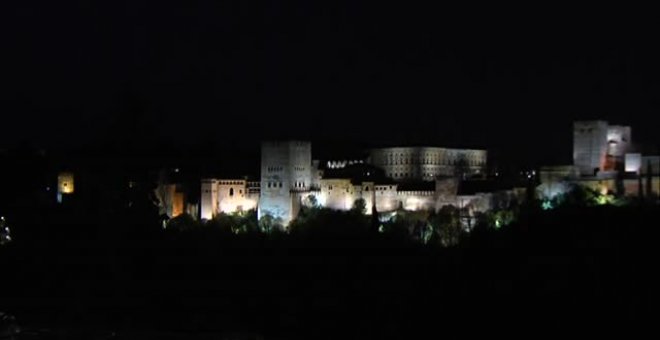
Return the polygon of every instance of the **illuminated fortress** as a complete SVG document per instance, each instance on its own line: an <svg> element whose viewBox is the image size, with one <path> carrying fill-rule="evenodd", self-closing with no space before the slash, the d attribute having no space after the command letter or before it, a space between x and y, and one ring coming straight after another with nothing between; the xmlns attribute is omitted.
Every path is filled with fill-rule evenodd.
<svg viewBox="0 0 660 340"><path fill-rule="evenodd" d="M488 153L484 150L451 149L435 147L399 147L371 149L363 159L343 160L312 160L312 143L303 141L262 142L261 153L260 182L251 184L245 180L217 179L203 179L201 183L200 218L209 220L221 213L233 213L257 207L258 219L269 216L285 227L296 216L302 207L312 205L339 210L350 210L357 200L364 200L367 215L375 210L381 213L391 212L398 209L415 210L437 210L446 205L454 205L478 211L484 211L492 208L496 193L492 190L460 192L458 182L468 178L485 178ZM509 201L520 191L498 189L499 197Z"/></svg>
<svg viewBox="0 0 660 340"><path fill-rule="evenodd" d="M607 201L606 197L657 197L660 190L660 157L656 155L643 155L632 142L632 134L630 126L611 125L605 121L598 120L594 121L576 121L573 125L573 165L550 166L544 167L540 170L540 184L537 190L539 198L550 200L568 192L575 184L592 189L603 197L603 202Z"/></svg>
<svg viewBox="0 0 660 340"><path fill-rule="evenodd" d="M210 220L221 214L238 213L256 209L259 220L266 217L285 227L295 218L303 206L315 206L344 211L352 209L358 200L364 201L365 213L370 215L374 211L386 215L400 209L436 211L447 205L458 207L472 218L478 213L507 208L526 199L526 185L537 183L537 196L542 199L549 199L568 192L575 185L591 188L605 196L612 195L620 196L657 195L660 190L660 157L645 155L635 150L630 127L610 124L604 121L577 121L573 127L573 164L543 167L538 170L521 173L522 180L502 181L496 173L488 175L488 154L486 150L433 147L398 147L376 148L368 150L360 157L326 160L312 159L312 143L305 141L276 141L262 143L259 180L223 178L207 178L201 180L201 195L199 203L185 204L186 198L176 185L161 185L159 199L163 212L172 217L185 213L204 220Z"/></svg>

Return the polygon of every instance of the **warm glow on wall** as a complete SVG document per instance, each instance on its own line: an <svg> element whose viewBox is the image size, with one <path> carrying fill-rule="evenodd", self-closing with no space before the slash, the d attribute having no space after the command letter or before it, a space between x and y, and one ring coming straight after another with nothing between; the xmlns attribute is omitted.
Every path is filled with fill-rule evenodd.
<svg viewBox="0 0 660 340"><path fill-rule="evenodd" d="M62 194L70 194L74 193L74 178L73 174L68 172L63 172L65 173L60 173L58 176L58 192Z"/></svg>
<svg viewBox="0 0 660 340"><path fill-rule="evenodd" d="M172 217L176 217L183 214L184 212L184 197L183 193L177 192L173 194L172 205Z"/></svg>

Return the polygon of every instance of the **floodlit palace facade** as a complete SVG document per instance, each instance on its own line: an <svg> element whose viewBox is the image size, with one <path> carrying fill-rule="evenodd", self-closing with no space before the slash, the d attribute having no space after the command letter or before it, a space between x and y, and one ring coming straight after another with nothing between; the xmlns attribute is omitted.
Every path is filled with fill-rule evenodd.
<svg viewBox="0 0 660 340"><path fill-rule="evenodd" d="M305 141L274 141L262 143L259 180L207 178L201 180L201 197L197 203L187 205L174 184L160 189L161 208L170 217L186 213L203 220L210 220L222 213L229 214L256 209L259 219L269 216L285 227L295 218L302 207L311 205L339 210L350 210L359 199L366 203L366 213L393 214L399 209L437 211L445 205L452 205L461 209L469 216L492 210L505 209L529 196L529 183L536 183L536 196L541 199L551 199L572 189L576 184L591 188L605 195L629 196L644 195L657 197L660 190L660 156L642 154L632 142L631 127L610 124L604 121L577 121L573 127L573 164L545 167L521 174L526 181L504 183L498 179L496 170L488 173L488 154L486 150L433 147L391 147L370 149L360 157L349 159L317 160L312 158L312 143Z"/></svg>
<svg viewBox="0 0 660 340"><path fill-rule="evenodd" d="M297 215L302 206L314 204L323 207L340 210L350 210L357 199L362 199L366 204L368 215L374 210L382 213L394 211L401 208L409 210L435 210L446 204L461 205L471 204L477 209L484 210L489 208L490 197L485 193L474 193L458 197L458 183L461 178L477 178L485 175L487 164L487 152L483 150L453 149L434 147L398 147L371 149L363 159L321 161L312 159L312 144L305 141L262 142L261 149L261 165L260 182L231 179L203 179L201 185L200 218L209 220L221 213L231 213L256 208L260 219L268 214L286 226Z"/></svg>

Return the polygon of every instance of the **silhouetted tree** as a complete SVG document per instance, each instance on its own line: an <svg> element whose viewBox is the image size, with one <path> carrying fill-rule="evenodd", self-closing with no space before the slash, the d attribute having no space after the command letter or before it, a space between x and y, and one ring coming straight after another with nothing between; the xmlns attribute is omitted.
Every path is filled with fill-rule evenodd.
<svg viewBox="0 0 660 340"><path fill-rule="evenodd" d="M276 230L282 230L283 228L282 220L280 218L276 218L269 214L266 214L259 219L258 223L261 231L266 233L270 233Z"/></svg>
<svg viewBox="0 0 660 340"><path fill-rule="evenodd" d="M376 233L379 231L381 225L378 210L377 210L375 197L374 195L374 199L372 201L371 213L370 230L371 232Z"/></svg>
<svg viewBox="0 0 660 340"><path fill-rule="evenodd" d="M616 193L617 197L623 197L625 194L624 178L625 168L623 164L617 163L617 167L616 181L615 186L616 184Z"/></svg>
<svg viewBox="0 0 660 340"><path fill-rule="evenodd" d="M361 214L365 214L367 210L366 203L365 199L359 198L355 200L351 209L351 211Z"/></svg>
<svg viewBox="0 0 660 340"><path fill-rule="evenodd" d="M311 208L318 208L319 206L318 200L316 196L314 195L309 195L305 198L304 205L305 206L307 206Z"/></svg>
<svg viewBox="0 0 660 340"><path fill-rule="evenodd" d="M200 222L196 221L193 217L187 214L182 214L171 219L167 222L166 229L170 230L181 231L189 231L202 229L201 228Z"/></svg>
<svg viewBox="0 0 660 340"><path fill-rule="evenodd" d="M452 246L458 244L462 233L462 229L460 220L459 209L452 205L446 205L441 208L438 213L432 216L430 222L434 230L438 235L439 240L444 247Z"/></svg>

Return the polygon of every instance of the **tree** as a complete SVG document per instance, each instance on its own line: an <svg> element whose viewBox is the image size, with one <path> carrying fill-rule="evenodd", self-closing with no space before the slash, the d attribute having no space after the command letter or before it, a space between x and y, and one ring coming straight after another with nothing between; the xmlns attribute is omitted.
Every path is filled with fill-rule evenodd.
<svg viewBox="0 0 660 340"><path fill-rule="evenodd" d="M356 199L352 206L351 211L354 212L361 214L366 214L367 209L366 205L366 201L362 198L357 198L359 199Z"/></svg>
<svg viewBox="0 0 660 340"><path fill-rule="evenodd" d="M282 220L281 218L276 218L269 214L266 214L259 219L259 227L261 231L266 233L270 233L276 230L280 230L283 229Z"/></svg>
<svg viewBox="0 0 660 340"><path fill-rule="evenodd" d="M431 217L431 224L437 235L441 244L446 247L456 245L459 241L462 234L462 229L459 214L459 209L452 205L447 205L442 207L438 213Z"/></svg>
<svg viewBox="0 0 660 340"><path fill-rule="evenodd" d="M319 205L317 197L314 195L309 195L304 199L303 204L303 205L308 207L311 208L317 208L321 205Z"/></svg>
<svg viewBox="0 0 660 340"><path fill-rule="evenodd" d="M379 217L379 213L376 206L375 201L375 195L374 198L372 202L370 228L371 232L376 233L379 231L381 225Z"/></svg>
<svg viewBox="0 0 660 340"><path fill-rule="evenodd" d="M190 215L186 214L182 214L171 219L167 222L166 229L170 230L183 231L189 231L199 229L199 222L193 219Z"/></svg>
<svg viewBox="0 0 660 340"><path fill-rule="evenodd" d="M257 213L256 209L252 209L247 211L240 215L239 222L239 227L241 232L246 233L250 233L257 232L259 229L257 218Z"/></svg>

